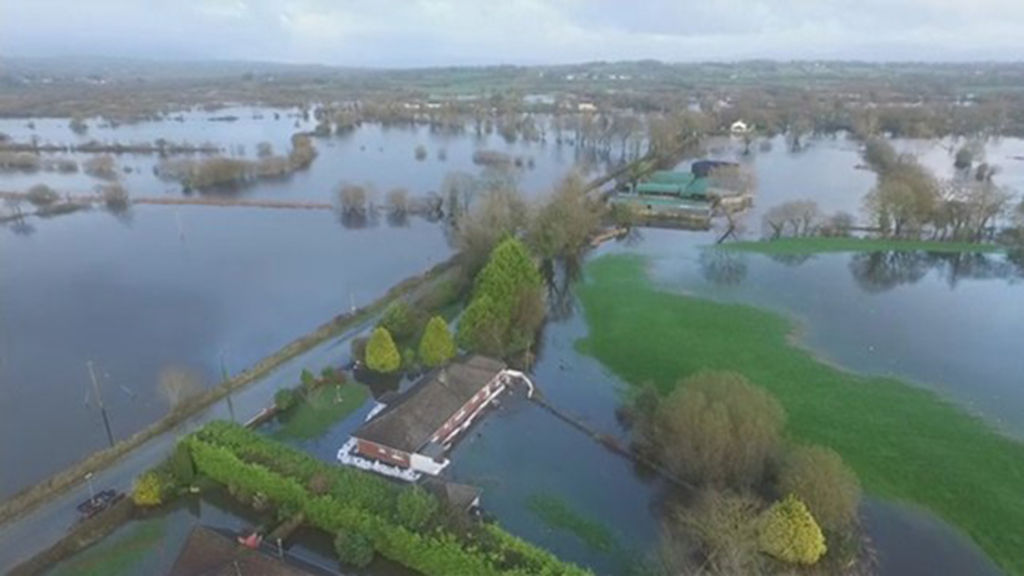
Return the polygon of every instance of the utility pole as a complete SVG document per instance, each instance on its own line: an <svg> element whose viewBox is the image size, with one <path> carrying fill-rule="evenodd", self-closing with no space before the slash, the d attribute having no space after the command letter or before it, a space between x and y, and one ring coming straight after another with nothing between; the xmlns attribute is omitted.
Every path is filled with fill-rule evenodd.
<svg viewBox="0 0 1024 576"><path fill-rule="evenodd" d="M230 384L228 382L230 378L226 366L224 358L224 352L222 349L219 356L222 378L222 385L226 386L227 393L226 400L232 422L237 422L234 409Z"/></svg>
<svg viewBox="0 0 1024 576"><path fill-rule="evenodd" d="M92 360L87 361L87 366L94 390L104 423L107 436L110 447L114 447L114 441L108 417L102 397L99 384L95 374L94 366Z"/></svg>

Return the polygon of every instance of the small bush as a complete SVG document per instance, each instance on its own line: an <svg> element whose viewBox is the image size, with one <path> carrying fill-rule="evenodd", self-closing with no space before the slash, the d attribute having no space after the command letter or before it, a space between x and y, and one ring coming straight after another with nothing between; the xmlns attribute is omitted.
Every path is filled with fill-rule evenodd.
<svg viewBox="0 0 1024 576"><path fill-rule="evenodd" d="M827 551L824 536L819 526L803 502L794 496L790 495L778 502L762 514L758 540L760 549L766 554L788 563L807 565L815 564Z"/></svg>
<svg viewBox="0 0 1024 576"><path fill-rule="evenodd" d="M275 393L274 398L275 407L281 412L286 412L295 406L297 402L297 396L293 389L287 388L282 388Z"/></svg>
<svg viewBox="0 0 1024 576"><path fill-rule="evenodd" d="M440 316L435 316L428 322L419 346L419 359L424 366L431 368L445 364L456 355L456 345L445 321Z"/></svg>
<svg viewBox="0 0 1024 576"><path fill-rule="evenodd" d="M367 345L366 352L366 364L371 370L382 373L393 373L401 367L401 357L389 331L385 328L379 326L373 332Z"/></svg>
<svg viewBox="0 0 1024 576"><path fill-rule="evenodd" d="M414 336L419 329L421 320L419 313L415 310L406 302L402 300L398 300L388 305L381 317L379 326L388 330L392 337L400 341L405 341Z"/></svg>
<svg viewBox="0 0 1024 576"><path fill-rule="evenodd" d="M400 524L413 531L419 531L425 528L438 511L439 505L436 498L418 486L413 486L409 489L401 491L397 499L397 519Z"/></svg>
<svg viewBox="0 0 1024 576"><path fill-rule="evenodd" d="M422 145L418 145L415 149L414 154L416 161L422 161L426 159L428 154L426 147Z"/></svg>
<svg viewBox="0 0 1024 576"><path fill-rule="evenodd" d="M119 184L115 183L101 187L100 191L107 209L113 212L121 212L127 209L129 204L129 195L126 189Z"/></svg>
<svg viewBox="0 0 1024 576"><path fill-rule="evenodd" d="M187 486L191 484L195 477L195 470L190 451L184 442L179 442L176 447L170 459L170 469L171 473L175 479L180 485Z"/></svg>
<svg viewBox="0 0 1024 576"><path fill-rule="evenodd" d="M56 191L44 184L38 184L30 188L27 193L27 198L30 203L38 207L47 206L56 202L60 197Z"/></svg>
<svg viewBox="0 0 1024 576"><path fill-rule="evenodd" d="M93 156L83 163L84 172L89 175L97 178L109 180L116 180L118 176L114 157L110 155Z"/></svg>
<svg viewBox="0 0 1024 576"><path fill-rule="evenodd" d="M163 483L158 473L152 470L145 473L136 480L132 495L133 502L138 506L146 507L159 506L162 502Z"/></svg>
<svg viewBox="0 0 1024 576"><path fill-rule="evenodd" d="M366 362L366 351L368 342L368 338L364 337L357 337L352 339L350 346L350 353L353 361L362 362Z"/></svg>
<svg viewBox="0 0 1024 576"><path fill-rule="evenodd" d="M300 374L300 381L302 386L307 389L312 388L316 382L316 378L312 372L308 369L303 369Z"/></svg>
<svg viewBox="0 0 1024 576"><path fill-rule="evenodd" d="M372 542L369 538L362 534L351 532L339 532L336 537L334 543L336 552L340 560L345 563L358 568L364 568L373 560L374 554L374 547Z"/></svg>

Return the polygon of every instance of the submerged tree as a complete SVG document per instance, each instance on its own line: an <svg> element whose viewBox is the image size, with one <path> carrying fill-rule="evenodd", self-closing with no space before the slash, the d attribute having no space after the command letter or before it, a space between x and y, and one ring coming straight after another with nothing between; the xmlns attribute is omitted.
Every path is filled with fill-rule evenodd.
<svg viewBox="0 0 1024 576"><path fill-rule="evenodd" d="M172 412L183 410L187 407L189 403L202 393L203 387L198 376L186 368L179 366L170 366L162 369L159 375L159 389L167 401Z"/></svg>

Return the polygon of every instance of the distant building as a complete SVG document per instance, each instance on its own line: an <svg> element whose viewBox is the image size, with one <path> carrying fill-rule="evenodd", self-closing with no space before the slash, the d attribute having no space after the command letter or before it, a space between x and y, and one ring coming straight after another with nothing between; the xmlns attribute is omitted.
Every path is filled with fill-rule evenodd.
<svg viewBox="0 0 1024 576"><path fill-rule="evenodd" d="M377 413L352 434L352 440L343 450L350 450L350 455L373 461L372 469L398 477L409 480L415 479L420 472L435 476L449 464L445 455L458 435L470 426L474 420L506 387L506 366L502 362L482 356L471 356L430 372L394 401ZM348 454L339 454L339 458L344 462Z"/></svg>
<svg viewBox="0 0 1024 576"><path fill-rule="evenodd" d="M597 107L595 104L588 102L581 102L577 104L577 111L582 112L597 112Z"/></svg>
<svg viewBox="0 0 1024 576"><path fill-rule="evenodd" d="M750 129L746 123L741 120L737 120L731 124L730 128L730 132L734 134L742 134L746 133L750 131Z"/></svg>

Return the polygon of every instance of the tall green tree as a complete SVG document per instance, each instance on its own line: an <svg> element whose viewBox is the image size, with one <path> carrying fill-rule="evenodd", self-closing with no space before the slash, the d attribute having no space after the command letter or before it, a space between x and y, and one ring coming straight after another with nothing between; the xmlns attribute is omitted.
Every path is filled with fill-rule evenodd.
<svg viewBox="0 0 1024 576"><path fill-rule="evenodd" d="M445 321L440 316L434 316L428 323L420 342L418 353L421 363L428 368L437 367L449 361L456 353L456 345Z"/></svg>
<svg viewBox="0 0 1024 576"><path fill-rule="evenodd" d="M523 243L513 237L502 242L493 250L487 263L476 278L473 298L458 326L457 342L465 349L491 354L513 353L525 350L533 344L533 338L543 318L542 280L535 264Z"/></svg>
<svg viewBox="0 0 1024 576"><path fill-rule="evenodd" d="M399 369L402 361L401 356L390 334L386 328L378 327L373 332L367 345L366 352L366 364L371 370L382 373L391 373Z"/></svg>

